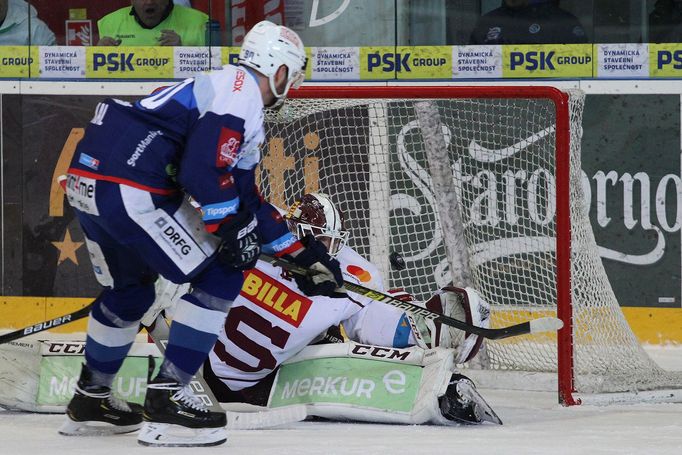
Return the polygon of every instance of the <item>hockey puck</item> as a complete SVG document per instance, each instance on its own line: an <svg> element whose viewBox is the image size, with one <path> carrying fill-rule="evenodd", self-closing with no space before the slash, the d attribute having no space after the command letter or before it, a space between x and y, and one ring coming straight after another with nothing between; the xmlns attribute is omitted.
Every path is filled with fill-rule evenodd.
<svg viewBox="0 0 682 455"><path fill-rule="evenodd" d="M407 267L406 266L405 262L402 256L397 252L392 252L389 256L389 260L392 267L396 270L403 270Z"/></svg>

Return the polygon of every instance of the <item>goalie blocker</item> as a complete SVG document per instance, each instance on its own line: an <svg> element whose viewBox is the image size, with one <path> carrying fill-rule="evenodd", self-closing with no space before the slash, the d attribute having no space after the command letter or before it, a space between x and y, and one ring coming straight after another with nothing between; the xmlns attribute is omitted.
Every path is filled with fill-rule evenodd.
<svg viewBox="0 0 682 455"><path fill-rule="evenodd" d="M502 424L500 419L477 391L469 379L453 372L455 363L453 350L443 348L423 349L418 346L402 349L351 342L308 346L279 367L272 381L263 381L272 384L269 390L257 392L246 390L236 394L214 377L209 369L205 369L208 381L220 401L233 401L265 394L268 408L276 409L294 405L306 405L308 415L334 420L405 424L437 424L441 425L491 423Z"/></svg>

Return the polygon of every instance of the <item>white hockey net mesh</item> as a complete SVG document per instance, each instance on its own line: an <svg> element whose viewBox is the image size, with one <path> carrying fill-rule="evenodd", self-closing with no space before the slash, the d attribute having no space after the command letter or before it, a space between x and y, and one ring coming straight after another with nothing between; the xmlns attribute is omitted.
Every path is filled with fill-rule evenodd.
<svg viewBox="0 0 682 455"><path fill-rule="evenodd" d="M279 113L268 115L266 126L268 139L260 169L260 184L266 198L277 206L287 206L306 191L327 192L345 214L351 233L350 245L381 269L389 287L404 287L422 301L452 280L439 220L453 215L442 212L432 188L432 178L418 118L415 113L414 99L400 99L400 89L396 89L396 99L290 99ZM428 101L437 106L450 161L439 166L454 177L473 285L491 305L493 326L501 327L544 315L556 315L557 306L555 244L556 217L555 190L555 105L550 99L456 98L449 94L442 99ZM571 159L570 189L572 236L571 259L576 391L590 393L660 389L682 384L681 377L661 370L643 351L621 312L602 265L590 225L582 189L580 158L581 121L585 95L577 91L570 93ZM542 334L486 343L490 369L550 372L557 370L557 334ZM391 270L387 257L393 250L400 253L408 264L404 271Z"/></svg>

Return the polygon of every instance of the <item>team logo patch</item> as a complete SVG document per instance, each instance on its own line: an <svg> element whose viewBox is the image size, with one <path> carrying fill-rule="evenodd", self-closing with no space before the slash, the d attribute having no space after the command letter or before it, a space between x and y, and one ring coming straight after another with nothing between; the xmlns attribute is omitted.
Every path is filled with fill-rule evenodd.
<svg viewBox="0 0 682 455"><path fill-rule="evenodd" d="M346 268L347 272L356 277L362 282L366 283L372 280L372 276L369 272L358 266L352 265L348 265Z"/></svg>
<svg viewBox="0 0 682 455"><path fill-rule="evenodd" d="M500 27L490 27L486 35L486 41L494 41L499 39L502 33L502 28Z"/></svg>
<svg viewBox="0 0 682 455"><path fill-rule="evenodd" d="M232 166L237 161L242 135L242 134L229 128L223 127L221 130L220 137L218 142L217 151L216 166L220 168Z"/></svg>
<svg viewBox="0 0 682 455"><path fill-rule="evenodd" d="M271 215L274 221L279 223L280 222L283 220L282 216L278 211L274 211Z"/></svg>
<svg viewBox="0 0 682 455"><path fill-rule="evenodd" d="M79 159L79 163L83 165L92 169L97 170L100 164L99 160L84 153L80 153Z"/></svg>
<svg viewBox="0 0 682 455"><path fill-rule="evenodd" d="M234 179L232 175L228 174L224 175L222 175L218 177L218 181L219 187L221 190L225 190L234 186Z"/></svg>
<svg viewBox="0 0 682 455"><path fill-rule="evenodd" d="M245 279L240 294L253 303L295 327L299 327L313 303L311 299L292 290L282 283L256 269L252 269L245 275Z"/></svg>

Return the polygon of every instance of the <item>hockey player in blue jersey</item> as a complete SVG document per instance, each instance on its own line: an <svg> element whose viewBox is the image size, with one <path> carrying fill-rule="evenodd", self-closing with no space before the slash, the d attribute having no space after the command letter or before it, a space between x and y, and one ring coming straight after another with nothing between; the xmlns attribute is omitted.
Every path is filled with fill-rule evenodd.
<svg viewBox="0 0 682 455"><path fill-rule="evenodd" d="M60 433L68 435L122 433L137 430L145 422L137 440L144 445L217 445L225 441L225 413L208 411L187 386L213 346L228 310L243 284L242 271L252 268L262 250L323 272L312 278L298 278L302 291L312 295L330 295L343 281L339 265L313 237L298 241L288 230L277 210L260 197L255 181L255 168L260 159L260 146L264 139L263 108L281 105L290 88L299 86L304 76L306 57L301 39L290 29L265 21L256 25L245 37L238 64L186 80L133 103L110 99L100 102L70 165L66 183L67 197L81 224L97 279L104 288L90 312L83 368ZM154 300L154 282L159 274L176 283L191 283L193 290L181 298L171 330L165 357L157 376L148 384L144 408L112 397L110 387L137 333L140 319ZM187 195L201 206L200 213L188 203Z"/></svg>

